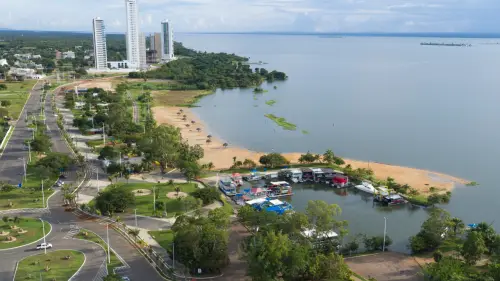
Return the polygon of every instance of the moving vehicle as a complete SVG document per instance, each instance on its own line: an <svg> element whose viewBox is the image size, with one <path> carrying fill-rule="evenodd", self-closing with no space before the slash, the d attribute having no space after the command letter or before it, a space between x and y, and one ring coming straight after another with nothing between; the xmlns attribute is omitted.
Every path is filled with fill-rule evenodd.
<svg viewBox="0 0 500 281"><path fill-rule="evenodd" d="M53 247L51 243L43 243L41 244L36 246L37 251L38 250L43 249L49 249Z"/></svg>

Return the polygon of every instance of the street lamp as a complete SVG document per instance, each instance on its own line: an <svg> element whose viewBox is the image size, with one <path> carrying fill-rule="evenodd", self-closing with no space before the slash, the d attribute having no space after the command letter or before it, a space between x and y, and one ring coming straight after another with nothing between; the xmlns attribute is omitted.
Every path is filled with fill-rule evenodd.
<svg viewBox="0 0 500 281"><path fill-rule="evenodd" d="M111 261L110 260L110 249L109 234L109 222L107 225L107 247L108 261L108 265Z"/></svg>
<svg viewBox="0 0 500 281"><path fill-rule="evenodd" d="M45 225L44 221L42 220L43 233L44 245L45 245L44 250L45 255L46 253L47 246L46 242ZM42 205L44 209L45 207L44 190L44 186L43 184L44 182L42 178L41 184L42 183L41 187L42 191Z"/></svg>

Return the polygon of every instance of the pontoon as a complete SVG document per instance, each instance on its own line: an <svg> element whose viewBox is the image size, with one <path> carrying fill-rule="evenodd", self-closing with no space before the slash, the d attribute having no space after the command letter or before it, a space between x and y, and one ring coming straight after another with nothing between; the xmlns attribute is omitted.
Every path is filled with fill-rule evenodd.
<svg viewBox="0 0 500 281"><path fill-rule="evenodd" d="M322 168L324 175L322 179L320 179L320 182L324 182L325 184L329 184L331 183L333 178L335 174L333 169L327 168Z"/></svg>
<svg viewBox="0 0 500 281"><path fill-rule="evenodd" d="M219 182L219 188L225 195L230 196L236 195L237 192L236 191L237 186L229 179L227 178L221 178Z"/></svg>
<svg viewBox="0 0 500 281"><path fill-rule="evenodd" d="M316 182L320 182L324 181L324 173L322 169L320 168L311 168L311 169L313 176L313 180Z"/></svg>
<svg viewBox="0 0 500 281"><path fill-rule="evenodd" d="M262 179L263 179L264 176L260 173L256 172L252 172L252 173L248 175L243 177L243 180L250 181L248 182L254 181L258 181Z"/></svg>
<svg viewBox="0 0 500 281"><path fill-rule="evenodd" d="M292 211L293 209L292 205L290 203L275 199L265 198L263 199L259 199L248 201L247 204L253 206L256 210L261 211L275 212L281 215L287 211Z"/></svg>
<svg viewBox="0 0 500 281"><path fill-rule="evenodd" d="M289 196L293 195L291 186L288 182L282 181L278 181L280 182L270 182L266 187L268 190L268 197L275 198L285 196Z"/></svg>
<svg viewBox="0 0 500 281"><path fill-rule="evenodd" d="M314 181L314 177L313 172L310 168L303 168L301 169L302 173L302 178L303 182Z"/></svg>
<svg viewBox="0 0 500 281"><path fill-rule="evenodd" d="M349 180L347 176L343 175L335 174L337 175L334 175L331 181L331 186L337 188L342 188L347 186L349 182Z"/></svg>

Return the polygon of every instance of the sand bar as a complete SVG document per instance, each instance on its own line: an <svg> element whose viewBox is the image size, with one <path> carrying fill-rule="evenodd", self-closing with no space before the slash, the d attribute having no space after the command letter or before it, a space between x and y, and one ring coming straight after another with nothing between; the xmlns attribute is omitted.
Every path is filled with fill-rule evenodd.
<svg viewBox="0 0 500 281"><path fill-rule="evenodd" d="M244 148L231 146L231 143L226 149L223 146L224 141L213 137L210 144L206 143L207 137L211 132L206 131L204 124L189 108L169 107L154 107L152 110L158 124L169 124L180 128L183 138L187 140L190 145L200 144L205 150L205 155L201 162L204 163L212 162L217 169L223 169L231 167L233 163L233 157L236 156L238 160L243 161L248 158L258 163L259 158L265 153L252 151ZM419 169L386 164L381 163L344 159L346 163L351 165L354 168L371 168L378 179L385 179L390 176L395 179L396 182L409 185L423 193L429 192L429 187L432 186L442 190L451 190L455 187L454 183L465 184L469 182L467 180L440 173ZM283 155L293 163L298 163L298 159L302 153L298 152L296 153L284 153ZM176 115L181 109L184 111L181 115ZM186 115L187 121L182 121L183 115ZM198 127L202 130L200 132L196 131ZM195 121L194 125L190 121Z"/></svg>

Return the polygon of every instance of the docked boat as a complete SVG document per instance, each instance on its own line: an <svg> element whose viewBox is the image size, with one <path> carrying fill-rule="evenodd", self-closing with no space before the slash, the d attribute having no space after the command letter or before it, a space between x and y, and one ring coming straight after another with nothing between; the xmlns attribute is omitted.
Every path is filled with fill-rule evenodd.
<svg viewBox="0 0 500 281"><path fill-rule="evenodd" d="M335 174L332 179L330 184L331 184L332 187L337 188L342 188L347 187L348 183L349 185L349 180L347 176L339 174Z"/></svg>
<svg viewBox="0 0 500 281"><path fill-rule="evenodd" d="M268 192L267 188L249 188L243 190L243 193L241 198L245 201L249 201L255 199L262 198L266 198L268 194Z"/></svg>
<svg viewBox="0 0 500 281"><path fill-rule="evenodd" d="M303 182L315 181L314 180L313 171L309 168L302 168L301 170L302 174L302 178Z"/></svg>
<svg viewBox="0 0 500 281"><path fill-rule="evenodd" d="M268 197L273 198L275 198L285 196L289 196L293 195L292 188L292 187L288 182L284 181L281 181L277 182L270 182L266 187L268 191Z"/></svg>
<svg viewBox="0 0 500 281"><path fill-rule="evenodd" d="M270 172L266 174L264 178L268 180L277 179L278 177L278 172Z"/></svg>
<svg viewBox="0 0 500 281"><path fill-rule="evenodd" d="M263 174L256 172L252 172L252 173L246 176L242 177L242 179L250 182L262 180L264 176Z"/></svg>
<svg viewBox="0 0 500 281"><path fill-rule="evenodd" d="M304 181L302 179L302 171L299 169L289 169L288 174L287 176L289 180L295 183Z"/></svg>
<svg viewBox="0 0 500 281"><path fill-rule="evenodd" d="M376 190L377 191L373 185L370 183L365 181L360 184L361 185L356 185L355 188L357 188L357 189L371 194L375 194Z"/></svg>
<svg viewBox="0 0 500 281"><path fill-rule="evenodd" d="M236 189L237 187L235 183L233 182L228 178L223 178L219 180L219 188L224 194L228 196L233 196L237 194Z"/></svg>
<svg viewBox="0 0 500 281"><path fill-rule="evenodd" d="M334 170L329 168L322 168L323 174L324 174L322 179L320 179L320 182L327 184L331 183L333 178L335 174Z"/></svg>
<svg viewBox="0 0 500 281"><path fill-rule="evenodd" d="M322 169L320 168L311 168L311 169L313 176L313 181L318 182L324 182L324 179L325 175Z"/></svg>
<svg viewBox="0 0 500 281"><path fill-rule="evenodd" d="M287 202L276 199L264 198L261 198L253 200L247 202L247 205L250 205L259 211L275 212L280 215L285 213L287 211L293 211L293 208L291 204Z"/></svg>
<svg viewBox="0 0 500 281"><path fill-rule="evenodd" d="M236 186L241 186L243 184L243 180L241 175L238 173L234 173L231 175L231 179Z"/></svg>
<svg viewBox="0 0 500 281"><path fill-rule="evenodd" d="M278 178L282 179L286 179L288 176L290 169L282 169L277 172L278 174Z"/></svg>
<svg viewBox="0 0 500 281"><path fill-rule="evenodd" d="M384 205L390 206L406 204L408 202L401 195L397 194L388 194L384 192L379 192L381 193L375 194L374 199L377 202L379 202Z"/></svg>

